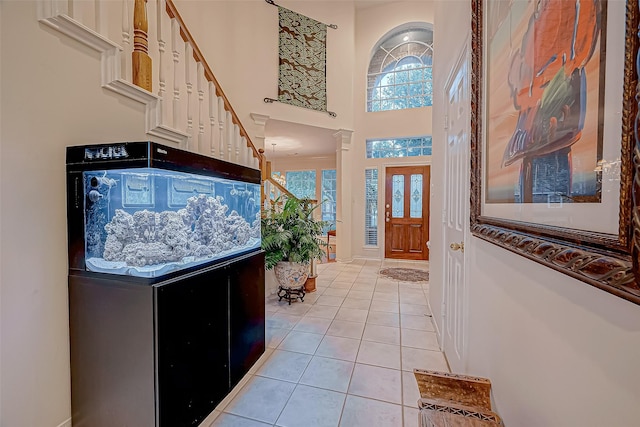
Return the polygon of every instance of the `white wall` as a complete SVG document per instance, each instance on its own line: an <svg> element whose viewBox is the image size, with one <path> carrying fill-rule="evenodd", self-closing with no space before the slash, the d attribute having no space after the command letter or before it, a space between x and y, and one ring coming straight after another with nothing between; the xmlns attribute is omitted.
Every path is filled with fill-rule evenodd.
<svg viewBox="0 0 640 427"><path fill-rule="evenodd" d="M0 211L1 242L0 246L1 356L1 425L8 427L56 427L70 418L70 394L68 329L65 146L100 142L145 140L143 106L100 88L100 55L38 23L35 1L2 1L0 23L1 78L0 169L0 190L2 195Z"/></svg>
<svg viewBox="0 0 640 427"><path fill-rule="evenodd" d="M432 1L405 1L355 10L351 1L332 2L282 1L278 4L323 22L338 24L338 30L328 29L327 44L327 83L328 109L338 113L335 119L326 114L278 103L264 104L263 97L277 98L278 60L278 24L277 9L261 0L242 0L206 2L191 0L178 0L176 3L184 19L248 132L253 136L258 130L248 115L253 112L267 115L274 119L326 128L355 130L348 152L343 152L354 172L349 180L338 185L352 188L351 209L353 230L351 246L354 252L346 257L359 256L378 258L383 256L384 222L380 223L379 246L373 249L364 247L364 169L368 167L380 167L380 183L384 182L384 166L408 164L429 164L429 159L397 159L391 160L365 159L365 139L377 138L427 135L431 133L431 107L389 112L366 113L366 76L371 52L376 43L390 30L408 22L433 22ZM379 208L383 208L384 192L381 184Z"/></svg>
<svg viewBox="0 0 640 427"><path fill-rule="evenodd" d="M487 377L492 381L497 412L504 418L506 425L522 427L533 426L637 426L640 416L640 368L640 307L537 264L476 238L469 238L465 243L469 297L469 337L465 364L455 370ZM470 25L470 5L466 2L438 1L435 10L435 87L442 88L468 34ZM432 250L430 292L430 303L441 330L442 255ZM433 180L443 179L444 150L434 145L432 169ZM444 123L442 91L434 99L434 124ZM442 230L440 224L432 223L431 231L432 247L442 247ZM436 192L432 200L432 216L443 210L442 194ZM434 140L444 138L443 126L434 125Z"/></svg>
<svg viewBox="0 0 640 427"><path fill-rule="evenodd" d="M277 99L278 79L278 9L262 0L224 0L209 2L193 0L177 0L176 5L204 55L243 124L253 138L258 129L250 118L250 113L264 114L272 119L304 124L330 129L353 129L353 104L352 81L354 54L354 7L351 1L332 2L328 8L327 2L293 1L278 1L277 4L327 24L338 24L338 30L327 28L327 98L328 110L336 112L338 117L332 118L328 114L280 103L266 104L262 101L266 97Z"/></svg>
<svg viewBox="0 0 640 427"><path fill-rule="evenodd" d="M3 366L2 335L1 328L3 316L2 303L2 275L0 274L0 426L3 420L2 411L3 402L2 395L2 378ZM3 82L2 77L3 61L2 39L0 39L0 100L3 99ZM0 242L3 242L2 231L2 208L1 210L2 202L2 187L0 184ZM0 178L2 175L2 132L0 131ZM0 3L0 37L2 33L2 26L3 8L2 3ZM0 272L3 270L2 246L0 243ZM2 126L2 104L0 101L0 129Z"/></svg>
<svg viewBox="0 0 640 427"><path fill-rule="evenodd" d="M354 107L355 127L349 154L354 172L349 182L352 192L352 245L353 255L357 257L384 258L384 215L378 215L378 246L374 248L364 246L364 226L365 204L364 184L366 168L378 168L379 192L378 212L384 212L384 166L392 166L414 164L430 164L430 158L366 159L366 139L431 135L432 125L431 119L432 107L417 108L397 111L374 112L366 113L366 77L372 51L381 38L391 30L408 22L420 22L433 23L433 1L403 1L359 10L356 17L356 38L354 84ZM434 146L439 143L434 137Z"/></svg>

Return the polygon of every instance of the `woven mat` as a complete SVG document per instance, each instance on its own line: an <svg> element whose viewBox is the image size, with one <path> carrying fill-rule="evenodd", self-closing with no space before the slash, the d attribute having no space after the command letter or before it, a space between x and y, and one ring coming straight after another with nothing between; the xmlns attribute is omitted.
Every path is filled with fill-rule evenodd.
<svg viewBox="0 0 640 427"><path fill-rule="evenodd" d="M405 268L387 268L380 270L379 274L389 279L410 282L425 282L429 280L429 272L424 270Z"/></svg>

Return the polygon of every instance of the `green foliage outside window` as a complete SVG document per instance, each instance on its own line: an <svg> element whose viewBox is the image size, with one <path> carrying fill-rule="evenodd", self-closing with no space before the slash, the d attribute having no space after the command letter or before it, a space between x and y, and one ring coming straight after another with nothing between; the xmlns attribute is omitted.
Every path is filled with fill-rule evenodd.
<svg viewBox="0 0 640 427"><path fill-rule="evenodd" d="M423 137L388 139L372 139L366 141L366 154L367 158L389 158L404 157L427 156L432 155L432 136L425 136Z"/></svg>
<svg viewBox="0 0 640 427"><path fill-rule="evenodd" d="M306 170L304 171L290 171L286 172L286 188L297 197L301 199L305 198L312 199L316 199L316 170Z"/></svg>

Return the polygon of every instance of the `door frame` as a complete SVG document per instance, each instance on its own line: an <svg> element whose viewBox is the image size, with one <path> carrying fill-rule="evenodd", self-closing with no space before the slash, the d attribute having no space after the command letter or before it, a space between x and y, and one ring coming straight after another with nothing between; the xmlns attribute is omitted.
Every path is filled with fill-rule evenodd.
<svg viewBox="0 0 640 427"><path fill-rule="evenodd" d="M429 227L430 223L430 197L431 165L420 165L418 166L394 166L385 168L385 258L391 259L425 261L429 261L429 251L428 244L430 233ZM392 211L387 204L393 204L392 195L388 193L387 189L393 187L392 178L396 174L401 174L405 179L403 184L405 192L403 200L403 218L396 218L388 214ZM422 176L422 201L421 218L411 218L411 193L410 188L412 184L411 177L415 174ZM392 246L392 239L388 239L389 236L397 236L393 230L394 223L401 226L401 231L397 231L405 237L400 240L403 244L402 250L394 253ZM414 225L419 225L421 229L415 242L415 234L411 231Z"/></svg>
<svg viewBox="0 0 640 427"><path fill-rule="evenodd" d="M386 230L385 216L386 184L386 169L389 167L395 167L428 166L430 171L430 179L429 192L431 195L433 188L433 184L431 179L432 163L430 158L428 161L420 161L411 159L414 161L401 162L386 162L382 163L377 166L378 172L378 227L382 232L378 234L379 238L378 245L381 251L381 259L385 261L386 247ZM431 214L431 200L428 201L429 211L428 225L430 229L432 223Z"/></svg>

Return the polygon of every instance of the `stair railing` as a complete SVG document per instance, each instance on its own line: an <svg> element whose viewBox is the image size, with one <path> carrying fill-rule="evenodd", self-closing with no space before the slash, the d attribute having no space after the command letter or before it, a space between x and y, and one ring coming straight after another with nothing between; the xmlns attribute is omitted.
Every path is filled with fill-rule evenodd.
<svg viewBox="0 0 640 427"><path fill-rule="evenodd" d="M146 130L148 134L172 141L182 148L232 162L263 169L264 157L254 145L172 0L97 0L93 1L73 0L39 0L38 11L40 21L102 53L102 86L146 104Z"/></svg>

